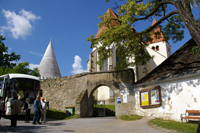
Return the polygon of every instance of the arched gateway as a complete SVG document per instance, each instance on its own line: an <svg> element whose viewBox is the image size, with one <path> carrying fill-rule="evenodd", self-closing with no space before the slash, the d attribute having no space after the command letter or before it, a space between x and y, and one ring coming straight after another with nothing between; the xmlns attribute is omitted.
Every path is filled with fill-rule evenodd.
<svg viewBox="0 0 200 133"><path fill-rule="evenodd" d="M88 117L92 116L93 110L93 93L98 87L103 85L108 87L113 91L115 99L115 108L116 112L115 115L118 116L127 114L134 113L133 109L135 104L133 91L132 86L134 82L134 74L132 69L126 69L128 70L120 71L97 72L89 73L84 73L66 77L54 79L47 79L41 82L41 88L43 91L43 97L45 97L48 99L46 100L50 102L50 108L61 110L65 110L66 105L67 106L74 106L75 108L75 114L79 115L82 117ZM121 103L118 102L120 101Z"/></svg>

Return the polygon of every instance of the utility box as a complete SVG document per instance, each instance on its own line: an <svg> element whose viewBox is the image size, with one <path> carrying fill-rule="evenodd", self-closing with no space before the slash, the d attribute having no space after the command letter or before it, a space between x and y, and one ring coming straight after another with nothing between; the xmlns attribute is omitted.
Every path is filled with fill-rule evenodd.
<svg viewBox="0 0 200 133"><path fill-rule="evenodd" d="M65 107L66 113L67 114L65 115L70 116L75 114L75 107L73 106L67 106Z"/></svg>

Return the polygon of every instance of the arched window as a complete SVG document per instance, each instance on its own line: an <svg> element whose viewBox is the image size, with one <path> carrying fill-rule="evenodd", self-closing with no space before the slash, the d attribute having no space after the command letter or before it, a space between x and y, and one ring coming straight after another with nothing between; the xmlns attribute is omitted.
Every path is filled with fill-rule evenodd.
<svg viewBox="0 0 200 133"><path fill-rule="evenodd" d="M159 51L159 46L157 44L156 49L156 51Z"/></svg>
<svg viewBox="0 0 200 133"><path fill-rule="evenodd" d="M103 64L101 70L100 67L97 63L97 71L109 71L109 66L108 68L109 64L109 59L108 58L105 60L103 60ZM99 60L98 53L97 51L97 62Z"/></svg>
<svg viewBox="0 0 200 133"><path fill-rule="evenodd" d="M152 49L155 50L155 48L156 47L152 46Z"/></svg>
<svg viewBox="0 0 200 133"><path fill-rule="evenodd" d="M109 63L108 59L107 59L103 61L103 63L101 71L108 71L109 70L108 67L108 61Z"/></svg>
<svg viewBox="0 0 200 133"><path fill-rule="evenodd" d="M118 62L120 62L120 57L117 53L118 53L118 48L116 51L116 64Z"/></svg>

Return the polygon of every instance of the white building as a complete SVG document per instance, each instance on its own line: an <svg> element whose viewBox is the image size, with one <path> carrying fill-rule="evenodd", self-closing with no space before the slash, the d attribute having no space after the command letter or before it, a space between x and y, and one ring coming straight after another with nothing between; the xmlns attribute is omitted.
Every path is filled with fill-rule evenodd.
<svg viewBox="0 0 200 133"><path fill-rule="evenodd" d="M135 94L135 103L136 101L135 110L137 115L146 116L151 116L178 121L181 121L180 115L185 113L186 110L200 110L200 96L199 98L200 90L200 54L196 58L192 51L193 46L197 46L193 39L189 41L179 49L150 73L140 80L133 86L133 90Z"/></svg>

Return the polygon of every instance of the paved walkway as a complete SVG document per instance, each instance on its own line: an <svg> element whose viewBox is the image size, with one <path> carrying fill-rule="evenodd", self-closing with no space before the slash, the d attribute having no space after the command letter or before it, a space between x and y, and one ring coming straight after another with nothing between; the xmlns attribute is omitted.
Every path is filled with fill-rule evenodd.
<svg viewBox="0 0 200 133"><path fill-rule="evenodd" d="M62 133L70 132L83 133L148 133L167 133L164 131L155 129L148 126L147 123L149 120L148 118L144 118L140 120L134 121L126 121L118 120L114 117L93 117L89 118L84 118L65 120L66 121L60 120L50 120L50 118L46 124L36 125L32 125L32 123L25 123L21 120L18 120L17 125L17 127L7 127L11 124L9 119L3 119L3 117L0 121L0 132L11 133L11 132L18 133L16 132L23 133L37 133L41 132Z"/></svg>

